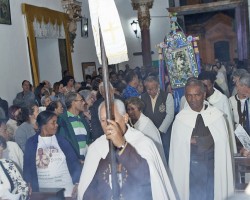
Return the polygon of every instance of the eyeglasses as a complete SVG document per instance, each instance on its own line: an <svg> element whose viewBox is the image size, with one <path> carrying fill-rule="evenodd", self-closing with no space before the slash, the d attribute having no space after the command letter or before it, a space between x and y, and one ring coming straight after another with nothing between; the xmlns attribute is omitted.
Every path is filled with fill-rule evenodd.
<svg viewBox="0 0 250 200"><path fill-rule="evenodd" d="M84 102L84 99L79 99L81 100L73 100L75 101L79 101Z"/></svg>

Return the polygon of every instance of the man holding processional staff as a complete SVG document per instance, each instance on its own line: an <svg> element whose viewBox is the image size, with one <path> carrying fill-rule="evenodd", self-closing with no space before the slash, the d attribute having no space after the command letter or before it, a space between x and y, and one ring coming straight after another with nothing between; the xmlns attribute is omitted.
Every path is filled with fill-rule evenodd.
<svg viewBox="0 0 250 200"><path fill-rule="evenodd" d="M78 188L78 200L86 199L89 200L93 199L98 200L112 199L116 200L120 199L139 200L151 199L158 200L163 200L168 199L175 200L176 197L160 156L153 142L142 133L127 125L128 119L124 104L119 100L111 101L109 90L107 67L107 58L109 64L113 64L123 62L128 60L126 43L119 16L114 0L90 0L89 4L92 26L97 54L100 63L103 63L104 81L106 96L105 101L100 105L98 114L105 134L90 145L85 161ZM113 144L110 146L108 141ZM111 110L115 112L110 114Z"/></svg>

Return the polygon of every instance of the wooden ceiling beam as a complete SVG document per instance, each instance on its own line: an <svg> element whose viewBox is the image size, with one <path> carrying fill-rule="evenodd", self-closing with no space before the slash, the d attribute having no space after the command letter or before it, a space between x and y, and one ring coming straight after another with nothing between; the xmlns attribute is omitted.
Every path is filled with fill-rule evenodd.
<svg viewBox="0 0 250 200"><path fill-rule="evenodd" d="M245 0L224 0L226 1L221 1L209 3L199 4L182 6L178 7L173 7L167 8L168 12L173 13L177 13L178 16L183 15L187 15L201 13L211 12L224 10L233 9L240 5Z"/></svg>

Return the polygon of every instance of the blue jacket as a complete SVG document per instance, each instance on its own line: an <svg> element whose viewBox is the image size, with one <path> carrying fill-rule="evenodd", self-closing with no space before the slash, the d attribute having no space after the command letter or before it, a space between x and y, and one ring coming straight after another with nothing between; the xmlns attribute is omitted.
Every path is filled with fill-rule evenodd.
<svg viewBox="0 0 250 200"><path fill-rule="evenodd" d="M37 134L33 136L27 140L25 150L24 157L23 176L25 181L31 185L32 189L32 191L36 192L39 191L38 179L36 165L36 155L38 142L38 138L39 134L37 132ZM78 183L79 181L80 176L82 167L73 148L68 141L64 138L60 136L56 135L57 140L59 145L63 152L66 158L67 165L73 182L73 184Z"/></svg>

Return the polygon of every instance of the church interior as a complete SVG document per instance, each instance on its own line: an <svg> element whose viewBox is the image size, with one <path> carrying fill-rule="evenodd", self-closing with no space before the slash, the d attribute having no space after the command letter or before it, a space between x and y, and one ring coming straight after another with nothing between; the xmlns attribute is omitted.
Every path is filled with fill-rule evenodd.
<svg viewBox="0 0 250 200"><path fill-rule="evenodd" d="M73 77L74 81L80 83L84 81L88 85L88 75L100 75L99 69L102 65L96 52L96 41L94 37L96 31L92 29L92 21L89 6L89 0L0 0L0 83L0 99L5 99L11 106L17 94L22 91L22 82L27 79L35 89L44 79L52 85L56 82L63 79L65 71ZM120 19L127 47L128 60L121 63L109 65L115 72L126 71L128 66L132 69L140 68L141 73L144 69L158 72L162 53L158 46L166 41L169 33L173 31L182 31L186 37L198 38L195 42L199 57L199 63L203 68L195 69L200 72L207 67L213 68L218 62L230 66L236 65L250 73L250 0L120 0L114 0ZM237 174L232 175L236 177L235 189L242 192L246 187L246 182L250 182L250 161L237 156L234 160ZM173 28L171 16L177 17L176 22L178 26ZM101 7L102 13L105 13L105 7ZM110 23L110 30L115 29ZM242 175L247 171L249 175ZM180 66L184 63L181 59Z"/></svg>

